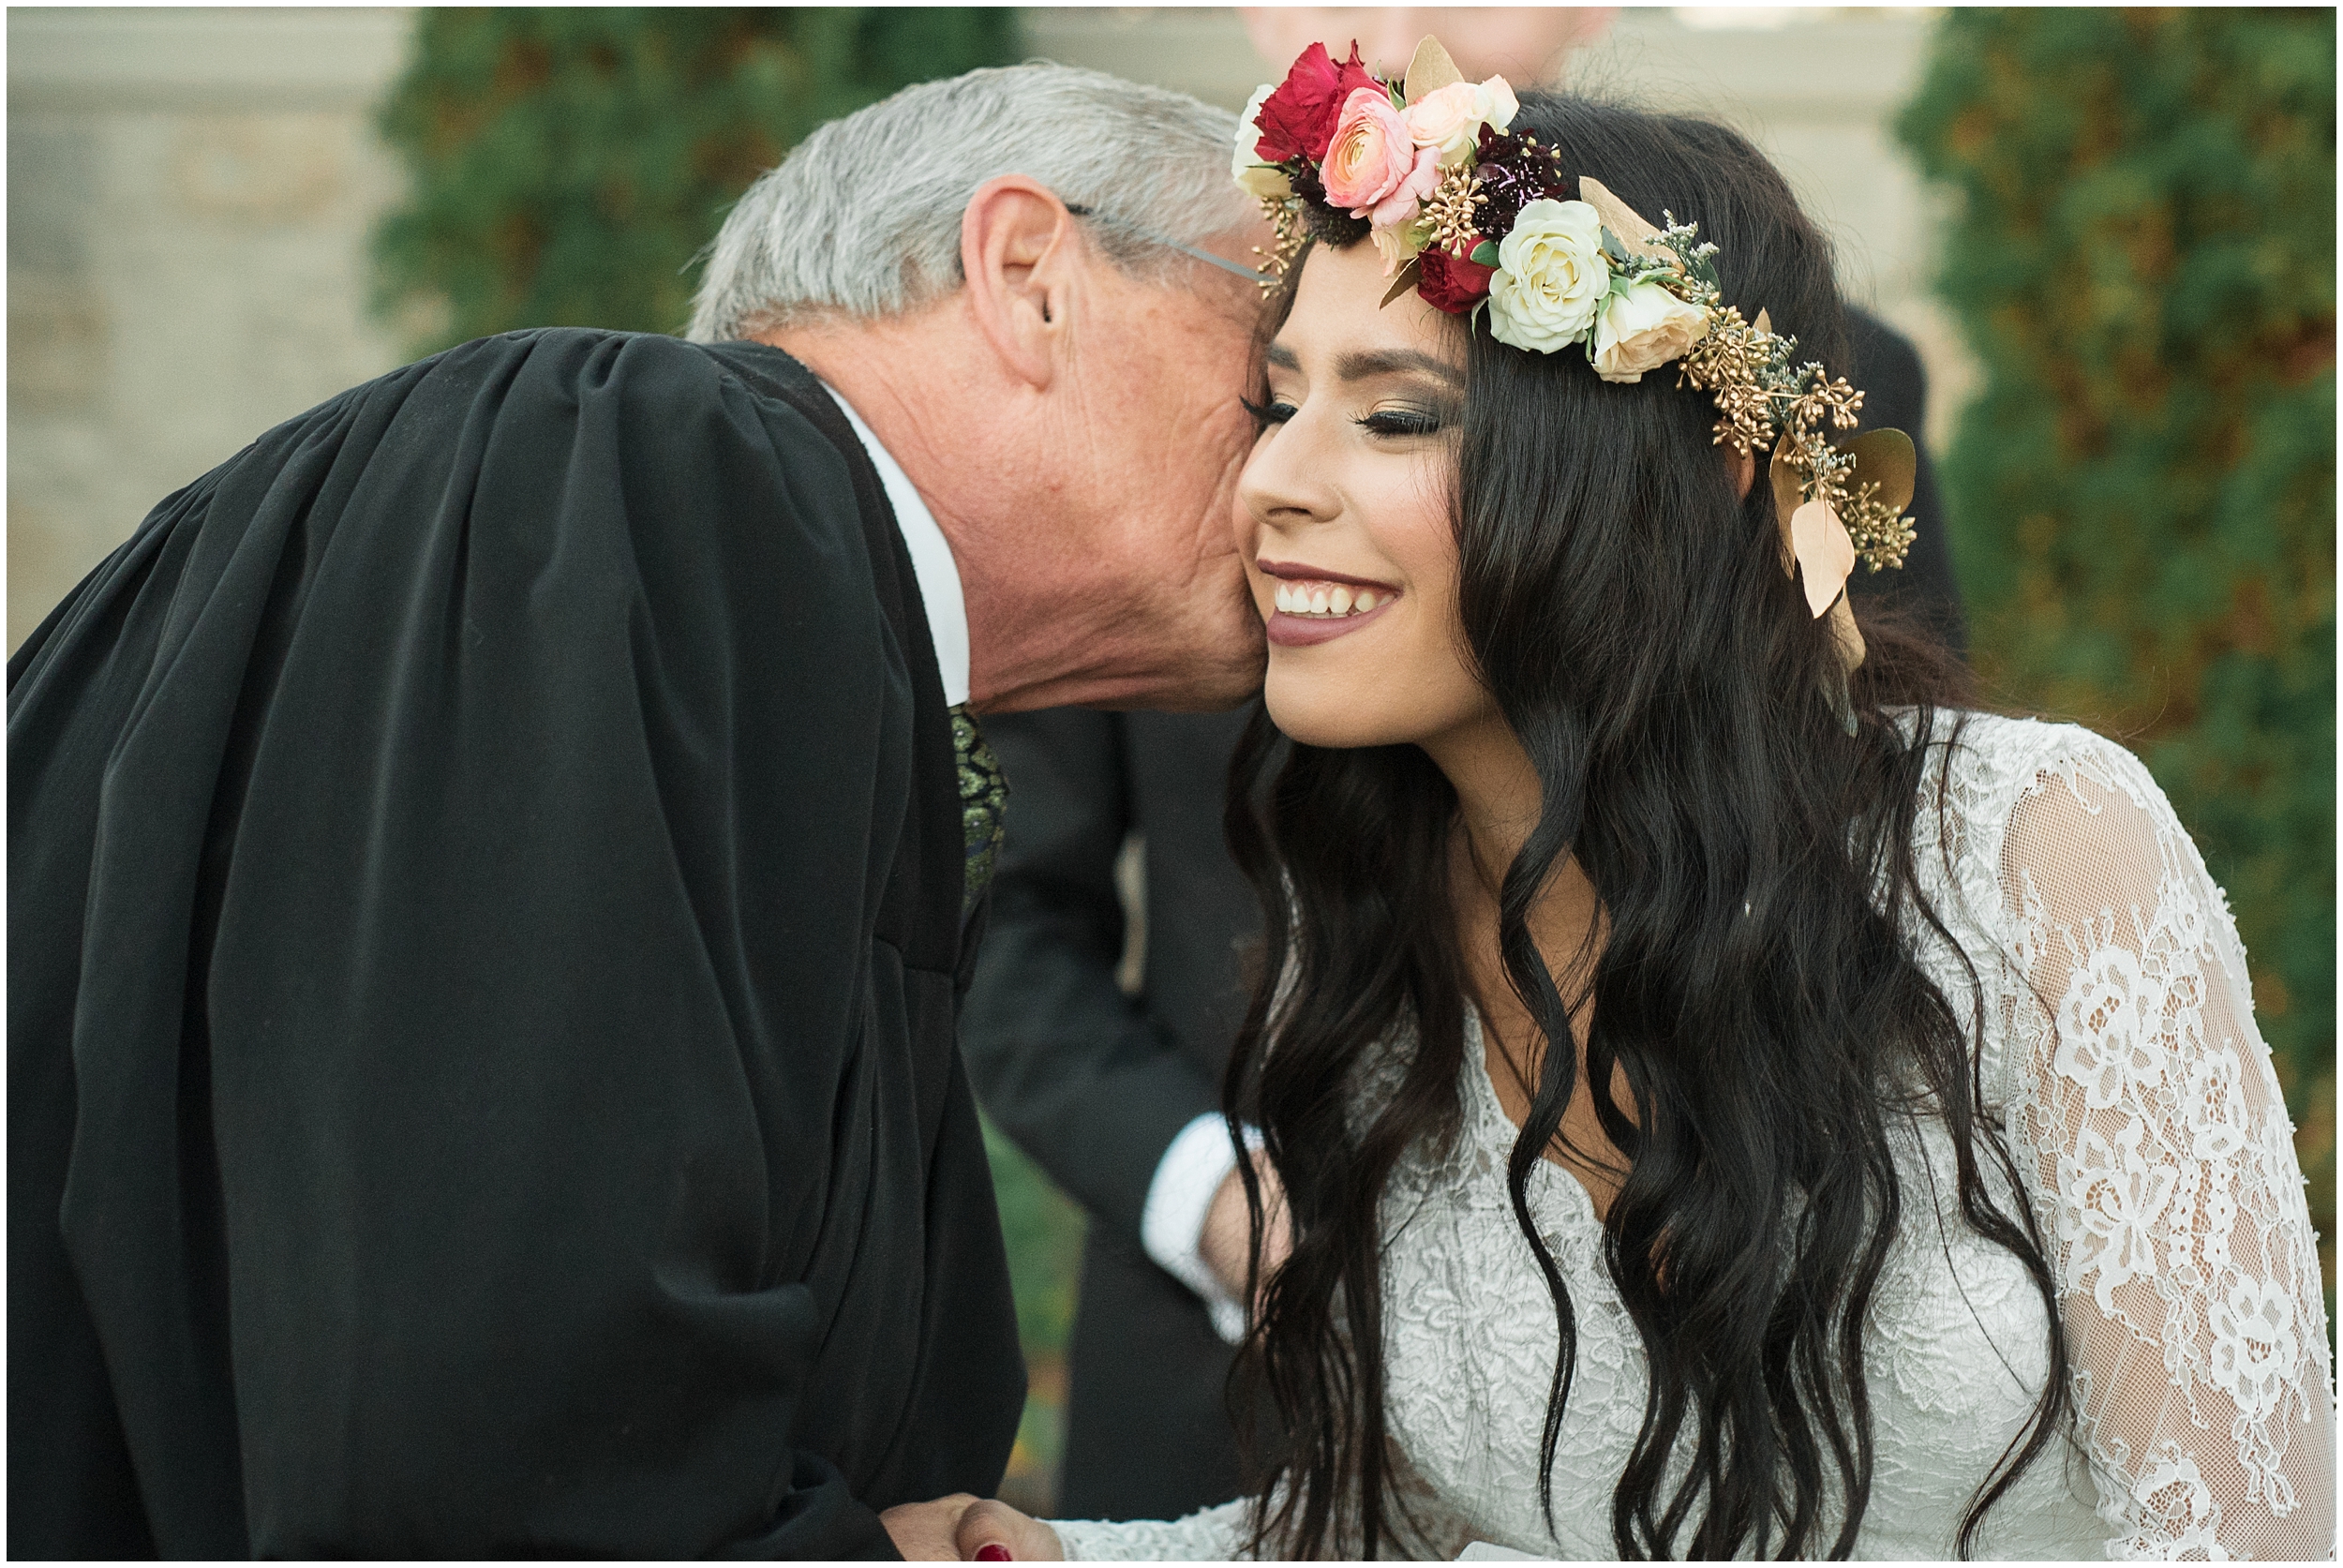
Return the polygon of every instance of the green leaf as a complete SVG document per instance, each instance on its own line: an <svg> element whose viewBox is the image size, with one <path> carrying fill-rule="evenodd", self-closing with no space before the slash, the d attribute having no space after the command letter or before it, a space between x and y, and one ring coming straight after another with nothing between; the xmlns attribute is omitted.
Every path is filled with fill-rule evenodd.
<svg viewBox="0 0 2343 1568"><path fill-rule="evenodd" d="M1484 240L1471 250L1469 259L1476 263L1493 268L1499 264L1499 247L1496 242Z"/></svg>

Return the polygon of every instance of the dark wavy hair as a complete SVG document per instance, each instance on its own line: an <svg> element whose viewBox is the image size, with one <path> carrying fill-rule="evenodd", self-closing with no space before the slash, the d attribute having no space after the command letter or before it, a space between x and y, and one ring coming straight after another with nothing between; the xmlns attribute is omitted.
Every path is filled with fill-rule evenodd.
<svg viewBox="0 0 2343 1568"><path fill-rule="evenodd" d="M1924 637L1866 614L1870 655L1846 692L1828 632L1781 567L1773 493L1761 477L1740 500L1712 439L1713 403L1663 370L1635 384L1603 383L1578 351L1538 355L1498 344L1472 323L1454 490L1463 626L1472 660L1542 781L1542 815L1500 883L1499 941L1508 979L1549 1041L1506 1172L1515 1218L1551 1292L1558 1354L1541 1440L1540 1491L1550 1529L1552 1470L1575 1365L1574 1304L1528 1206L1527 1184L1578 1085L1567 1019L1589 1000L1586 1069L1600 1127L1627 1162L1604 1223L1606 1264L1640 1336L1650 1376L1640 1431L1611 1501L1612 1538L1622 1557L1848 1554L1867 1507L1874 1452L1862 1328L1908 1201L1892 1155L1896 1124L1933 1116L1950 1129L1964 1223L2021 1259L2041 1295L2052 1372L2030 1419L1970 1502L1959 1536L1965 1556L1985 1513L2067 1426L2067 1358L2042 1241L2026 1205L1995 1202L1988 1168L2017 1191L2011 1155L1979 1111L1977 1029L1917 964L1904 933L1945 929L1918 889L1913 837L1937 713L1967 700L1959 665ZM1229 1116L1258 1123L1291 1210L1293 1250L1263 1281L1262 1307L1232 1378L1240 1434L1254 1435L1256 1555L1374 1557L1406 1517L1386 1447L1380 1204L1393 1165L1412 1143L1455 1134L1469 989L1448 876L1457 799L1443 774L1412 745L1331 751L1285 741L1258 712L1233 765L1227 835L1265 916L1261 970L1223 1089ZM1670 211L1716 243L1725 299L1798 336L1806 356L1844 367L1844 323L1827 244L1764 157L1723 127L1555 95L1525 93L1516 123L1647 216ZM1608 924L1599 955L1566 996L1530 935L1531 905L1565 855L1590 877ZM1407 1041L1396 1088L1362 1109L1351 1102L1363 1059ZM1365 226L1321 212L1315 245L1357 244ZM1689 1433L1691 1469L1670 1486L1667 1461ZM1241 1160L1259 1236L1261 1189Z"/></svg>

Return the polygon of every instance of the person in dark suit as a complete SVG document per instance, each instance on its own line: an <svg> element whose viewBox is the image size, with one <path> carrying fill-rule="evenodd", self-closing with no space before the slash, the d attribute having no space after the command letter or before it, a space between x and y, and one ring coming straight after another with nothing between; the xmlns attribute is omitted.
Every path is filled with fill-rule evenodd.
<svg viewBox="0 0 2343 1568"><path fill-rule="evenodd" d="M479 339L352 389L268 433L166 500L28 639L8 665L9 1555L26 1557L949 1557L952 1505L999 1483L1025 1392L1008 1275L978 1123L954 1036L997 842L998 785L974 714L1057 700L1235 704L1259 682L1264 644L1225 520L1248 426L1237 401L1260 296L1243 259L1265 231L1225 177L1231 114L1095 73L1037 65L923 84L823 128L740 201L713 249L692 340L565 328Z"/></svg>
<svg viewBox="0 0 2343 1568"><path fill-rule="evenodd" d="M1229 1284L1240 1235L1214 1245L1240 1210L1229 1137L1218 1114L1220 1075L1246 998L1241 951L1259 926L1253 898L1222 846L1221 814L1228 762L1246 715L1115 712L1067 709L1010 715L988 726L1012 793L990 933L963 1017L963 1043L979 1100L992 1118L1089 1214L1071 1349L1067 1418L1056 1515L1071 1518L1173 1518L1243 1490L1223 1389L1244 1315ZM1932 466L1923 448L1912 508L1918 534L1903 572L1850 578L1862 614L1893 608L1922 620L1958 650L1966 633ZM1922 430L1927 388L1913 346L1873 317L1851 311L1852 379L1866 390L1864 426ZM1142 946L1135 993L1117 985L1127 933L1114 866L1134 837L1143 859Z"/></svg>

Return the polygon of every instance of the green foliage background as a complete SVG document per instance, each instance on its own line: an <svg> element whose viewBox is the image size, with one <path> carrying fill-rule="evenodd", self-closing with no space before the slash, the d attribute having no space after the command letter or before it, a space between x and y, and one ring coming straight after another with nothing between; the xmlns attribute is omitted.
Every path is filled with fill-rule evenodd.
<svg viewBox="0 0 2343 1568"><path fill-rule="evenodd" d="M2229 893L2252 960L2257 1018L2279 1062L2322 1235L2334 1232L2335 925L2335 15L2331 9L1953 9L1941 23L1925 80L1899 129L1928 172L1957 194L1939 278L1985 371L1982 394L1965 412L1942 469L1978 662L1989 691L2014 706L2075 718L2124 740L2143 756ZM2333 1292L2332 1239L2322 1256Z"/></svg>
<svg viewBox="0 0 2343 1568"><path fill-rule="evenodd" d="M404 327L418 355L482 335L531 326L573 324L676 332L687 321L698 255L744 188L814 127L913 82L1015 60L1020 50L1016 11L1003 8L639 8L422 9L410 59L381 114L381 130L410 172L410 193L376 234L377 307ZM1033 1392L1003 1495L1046 1508L1062 1435L1065 1342L1070 1325L1082 1225L1081 1212L1007 1142L987 1127Z"/></svg>
<svg viewBox="0 0 2343 1568"><path fill-rule="evenodd" d="M381 128L412 176L408 198L377 232L379 303L407 326L416 352L518 327L568 324L674 333L685 325L696 273L689 265L744 187L813 128L908 84L1015 58L1017 13L999 8L682 7L421 9L410 65L382 111Z"/></svg>

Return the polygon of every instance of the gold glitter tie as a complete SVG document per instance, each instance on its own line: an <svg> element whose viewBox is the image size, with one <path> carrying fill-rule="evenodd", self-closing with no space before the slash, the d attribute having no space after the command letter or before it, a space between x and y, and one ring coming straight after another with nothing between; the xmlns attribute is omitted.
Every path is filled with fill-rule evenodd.
<svg viewBox="0 0 2343 1568"><path fill-rule="evenodd" d="M984 740L974 714L963 704L949 709L963 826L965 862L963 913L972 908L990 882L1005 835L1006 782L993 754Z"/></svg>

